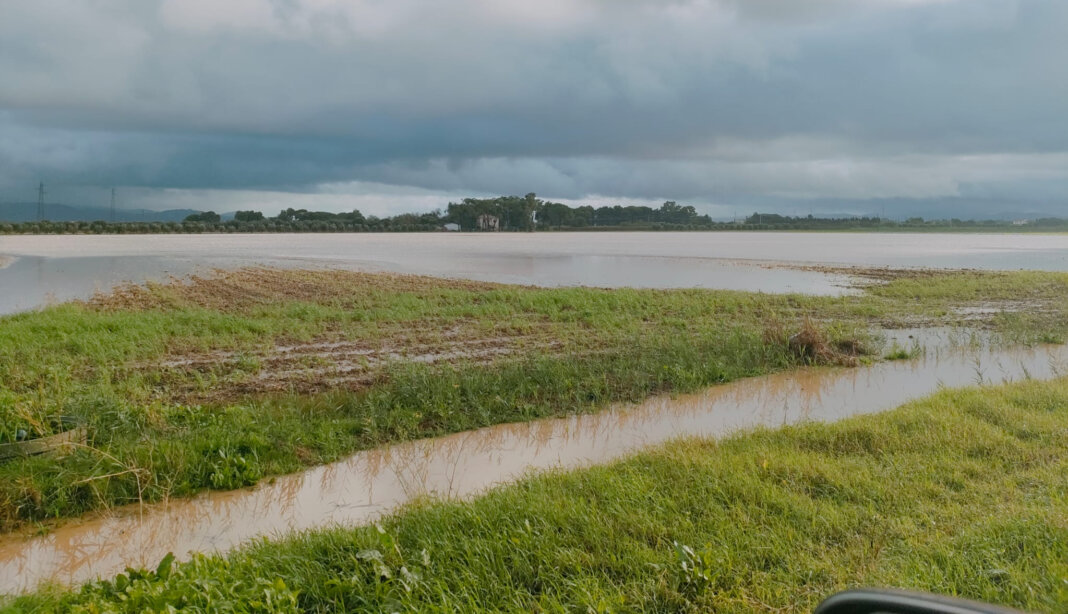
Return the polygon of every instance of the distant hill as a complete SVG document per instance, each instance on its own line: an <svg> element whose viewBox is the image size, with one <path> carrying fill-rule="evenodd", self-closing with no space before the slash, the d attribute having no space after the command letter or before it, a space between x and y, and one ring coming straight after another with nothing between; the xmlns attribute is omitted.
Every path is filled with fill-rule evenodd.
<svg viewBox="0 0 1068 614"><path fill-rule="evenodd" d="M46 203L44 209L44 219L51 221L111 221L111 210L106 207L91 207L75 206L56 203ZM200 211L189 209L181 209L158 211L143 209L116 209L116 221L129 222L147 221L152 222L181 222L187 216ZM37 221L37 203L32 202L0 203L0 222L28 222Z"/></svg>

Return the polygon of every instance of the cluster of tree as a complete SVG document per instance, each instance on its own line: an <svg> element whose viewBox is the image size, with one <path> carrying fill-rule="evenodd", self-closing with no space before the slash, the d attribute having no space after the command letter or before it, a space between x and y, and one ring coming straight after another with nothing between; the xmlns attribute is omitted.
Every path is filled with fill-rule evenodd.
<svg viewBox="0 0 1068 614"><path fill-rule="evenodd" d="M596 208L589 206L572 207L565 204L538 199L533 192L522 197L510 196L487 199L468 198L459 203L449 203L447 211L447 221L455 223L464 229L477 229L479 216L487 214L498 218L501 230L527 231L536 229L559 229L604 227L627 228L657 228L710 227L714 222L706 215L699 215L693 206L681 206L673 201L666 202L659 208L644 206L607 206Z"/></svg>
<svg viewBox="0 0 1068 614"><path fill-rule="evenodd" d="M523 197L513 196L506 196L490 199L465 198L461 203L449 203L444 222L457 224L462 230L475 230L479 228L478 218L484 214L498 218L500 230L527 231L535 229L535 217L539 208L544 203L531 193Z"/></svg>
<svg viewBox="0 0 1068 614"><path fill-rule="evenodd" d="M821 218L810 215L806 216L787 216L770 213L755 213L744 219L742 224L750 228L773 229L821 229L828 230L873 228L885 225L889 221L876 217L855 217Z"/></svg>

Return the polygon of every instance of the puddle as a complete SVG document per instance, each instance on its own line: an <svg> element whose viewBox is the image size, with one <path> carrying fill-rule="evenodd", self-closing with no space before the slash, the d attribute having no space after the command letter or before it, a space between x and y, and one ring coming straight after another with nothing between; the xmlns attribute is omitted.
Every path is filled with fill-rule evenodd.
<svg viewBox="0 0 1068 614"><path fill-rule="evenodd" d="M170 551L186 559L190 551L226 551L252 538L326 526L364 524L419 496L468 497L537 469L577 467L609 461L680 436L718 436L757 425L776 426L806 420L827 421L890 409L946 386L953 387L1057 376L1068 363L1068 348L1061 346L993 350L974 347L969 337L927 332L922 338L927 350L921 358L852 369L807 369L734 382L690 395L654 398L638 405L617 407L598 414L499 426L359 453L343 461L279 479L251 490L215 493L143 508L129 507L103 517L62 527L45 536L28 538L9 536L0 541L0 594L26 591L47 580L69 584L116 574L128 566L153 566ZM911 330L889 335L900 342L910 341Z"/></svg>

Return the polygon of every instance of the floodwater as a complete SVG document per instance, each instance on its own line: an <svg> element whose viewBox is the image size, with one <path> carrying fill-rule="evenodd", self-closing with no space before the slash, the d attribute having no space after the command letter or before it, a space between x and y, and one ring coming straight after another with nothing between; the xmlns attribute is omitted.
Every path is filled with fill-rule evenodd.
<svg viewBox="0 0 1068 614"><path fill-rule="evenodd" d="M175 235L105 236L0 236L0 256L16 257L15 262L0 270L0 314L29 309L57 300L84 297L124 281L139 282L203 270L251 265L294 267L338 267L545 286L573 285L662 288L698 287L769 292L800 292L831 295L849 293L849 277L780 267L782 263L906 267L1068 270L1068 235L693 232L687 233L613 232L609 233L502 233Z"/></svg>
<svg viewBox="0 0 1068 614"><path fill-rule="evenodd" d="M0 263L0 315L18 312L75 299L88 298L97 292L106 291L124 282L132 281L165 280L171 276L180 277L202 269L189 261L149 257L145 258L121 257L46 258L30 256L10 260L6 267Z"/></svg>
<svg viewBox="0 0 1068 614"><path fill-rule="evenodd" d="M0 593L25 592L45 580L70 584L118 573L128 566L155 566L168 551L186 559L190 551L226 551L253 538L321 527L367 523L419 496L468 497L536 470L579 467L609 461L682 436L716 437L757 425L776 426L808 420L827 421L890 409L945 387L1007 382L1027 377L1048 378L1064 373L1068 352L1065 346L1005 349L977 348L945 331L925 338L926 350L921 358L852 369L808 369L744 380L677 397L657 397L637 405L616 407L598 414L499 426L359 453L343 461L284 477L250 490L206 494L190 499L118 510L105 517L73 522L41 537L0 537Z"/></svg>

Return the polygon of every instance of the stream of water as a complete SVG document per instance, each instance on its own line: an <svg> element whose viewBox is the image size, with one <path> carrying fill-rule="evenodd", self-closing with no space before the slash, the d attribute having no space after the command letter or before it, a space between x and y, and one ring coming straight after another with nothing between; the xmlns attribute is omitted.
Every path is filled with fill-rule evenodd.
<svg viewBox="0 0 1068 614"><path fill-rule="evenodd" d="M453 498L469 497L537 470L578 467L607 462L682 436L720 437L743 428L784 425L806 420L827 421L891 409L944 387L999 383L1027 378L1050 378L1065 372L1068 348L1061 346L1004 349L976 343L948 331L923 332L924 353L918 358L850 369L805 369L737 381L688 395L655 397L641 404L620 406L595 414L491 427L440 438L416 441L358 453L345 460L265 482L254 489L207 493L193 498L152 505L127 507L92 519L75 520L41 537L0 537L0 594L30 590L44 580L72 584L121 572L126 566L153 566L170 551L185 559L192 552L224 552L258 536L278 537L294 531L370 522L400 505L425 495ZM912 342L901 332L900 344Z"/></svg>

